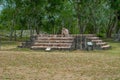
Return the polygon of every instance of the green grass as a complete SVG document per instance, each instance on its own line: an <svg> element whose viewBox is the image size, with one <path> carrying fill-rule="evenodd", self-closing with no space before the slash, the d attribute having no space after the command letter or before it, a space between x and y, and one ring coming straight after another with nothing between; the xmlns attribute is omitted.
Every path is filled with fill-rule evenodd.
<svg viewBox="0 0 120 80"><path fill-rule="evenodd" d="M21 43L19 42L2 42L2 44L0 52L0 80L120 80L120 43L116 43L116 42L111 41L108 43L112 46L111 50L103 50L85 51L76 50L74 51L56 51L46 52L42 50L35 51L33 50L27 49L23 49L17 48L17 44L18 45Z"/></svg>

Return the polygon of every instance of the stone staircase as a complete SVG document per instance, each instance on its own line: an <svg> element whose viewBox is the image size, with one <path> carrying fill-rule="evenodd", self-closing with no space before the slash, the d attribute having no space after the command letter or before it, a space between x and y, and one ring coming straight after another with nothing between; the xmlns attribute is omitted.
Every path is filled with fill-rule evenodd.
<svg viewBox="0 0 120 80"><path fill-rule="evenodd" d="M69 35L69 37L63 37L62 35L58 35L57 33L57 35L53 34L41 34L39 35L38 35L31 37L29 41L23 42L21 46L19 46L17 47L24 48L30 48L34 50L41 49L46 50L48 48L54 50L67 50L80 49L80 46L83 45L83 50L86 50L87 46L87 45L86 43L90 41L91 43L92 41L94 49L101 50L108 49L112 46L109 45L98 37L97 38L95 34L84 34L80 35L82 34ZM83 42L81 44L81 37L82 39Z"/></svg>
<svg viewBox="0 0 120 80"><path fill-rule="evenodd" d="M87 40L92 42L94 46L95 49L102 49L102 50L111 48L111 46L106 43L108 42L105 42L98 37L86 37Z"/></svg>
<svg viewBox="0 0 120 80"><path fill-rule="evenodd" d="M44 35L40 36L42 35L37 35L36 39L34 40L30 48L32 49L36 49L34 50L39 49L44 49L48 48L52 49L56 50L54 49L61 50L70 50L72 47L74 39L75 38L71 36L67 37L63 37L60 35Z"/></svg>

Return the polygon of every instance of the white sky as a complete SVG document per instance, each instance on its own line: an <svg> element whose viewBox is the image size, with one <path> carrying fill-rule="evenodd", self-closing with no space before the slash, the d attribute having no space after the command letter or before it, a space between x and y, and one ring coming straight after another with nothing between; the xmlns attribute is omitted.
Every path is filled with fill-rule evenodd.
<svg viewBox="0 0 120 80"><path fill-rule="evenodd" d="M2 5L0 5L0 12L2 9Z"/></svg>

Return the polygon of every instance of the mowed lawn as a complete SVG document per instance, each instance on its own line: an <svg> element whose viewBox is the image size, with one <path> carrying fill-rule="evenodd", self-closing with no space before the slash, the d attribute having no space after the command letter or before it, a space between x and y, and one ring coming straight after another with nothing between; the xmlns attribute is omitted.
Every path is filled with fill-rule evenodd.
<svg viewBox="0 0 120 80"><path fill-rule="evenodd" d="M112 44L112 48L111 50L99 51L101 50L93 51L78 51L80 50L72 51L53 51L49 52L41 51L35 51L27 49L19 49L15 47L19 44L17 43L11 43L13 44L7 43L3 43L3 44L0 51L0 80L120 80L120 43L116 43L110 42L111 46Z"/></svg>

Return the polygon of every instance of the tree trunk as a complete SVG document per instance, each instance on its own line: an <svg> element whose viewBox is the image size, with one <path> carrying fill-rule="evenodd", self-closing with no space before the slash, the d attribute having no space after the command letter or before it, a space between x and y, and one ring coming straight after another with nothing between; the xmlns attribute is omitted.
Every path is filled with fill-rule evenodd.
<svg viewBox="0 0 120 80"><path fill-rule="evenodd" d="M35 29L35 30L38 36L39 33L39 30L37 25Z"/></svg>
<svg viewBox="0 0 120 80"><path fill-rule="evenodd" d="M81 24L80 20L81 22L80 14L79 3L77 3L76 11L77 11L78 24L79 31L81 35L83 34L83 26L82 28ZM80 47L81 51L83 49L82 42L83 44L82 38L83 40L83 36L82 35L80 38ZM79 42L78 41L78 43L79 43Z"/></svg>
<svg viewBox="0 0 120 80"><path fill-rule="evenodd" d="M9 37L10 41L12 41L13 37L13 33L14 31L12 27L10 27L10 37L9 35L10 39Z"/></svg>
<svg viewBox="0 0 120 80"><path fill-rule="evenodd" d="M107 30L106 35L107 38L111 38L112 36L112 34L116 27L118 23L118 20L116 16L111 23L111 25L109 25Z"/></svg>
<svg viewBox="0 0 120 80"><path fill-rule="evenodd" d="M38 36L39 32L39 27L36 21L35 22L35 30Z"/></svg>
<svg viewBox="0 0 120 80"><path fill-rule="evenodd" d="M14 32L14 40L16 41L17 40L16 29Z"/></svg>
<svg viewBox="0 0 120 80"><path fill-rule="evenodd" d="M91 19L93 22L93 31L92 31L94 34L97 33L97 30L99 26L97 26L96 22L96 18L95 18L93 9L90 7L89 8L91 12Z"/></svg>
<svg viewBox="0 0 120 80"><path fill-rule="evenodd" d="M23 36L23 29L21 29L20 36L21 40Z"/></svg>
<svg viewBox="0 0 120 80"><path fill-rule="evenodd" d="M30 33L30 38L32 35L32 30L31 19L29 19L28 22L28 26Z"/></svg>
<svg viewBox="0 0 120 80"><path fill-rule="evenodd" d="M13 37L14 27L15 23L14 25L14 13L13 15L13 20L11 21L12 25L10 28L10 41L12 41Z"/></svg>
<svg viewBox="0 0 120 80"><path fill-rule="evenodd" d="M32 28L29 24L30 30L30 36L32 36Z"/></svg>

